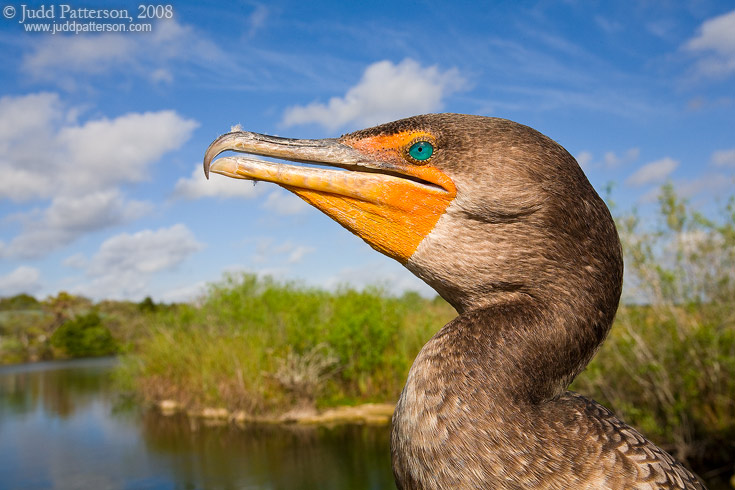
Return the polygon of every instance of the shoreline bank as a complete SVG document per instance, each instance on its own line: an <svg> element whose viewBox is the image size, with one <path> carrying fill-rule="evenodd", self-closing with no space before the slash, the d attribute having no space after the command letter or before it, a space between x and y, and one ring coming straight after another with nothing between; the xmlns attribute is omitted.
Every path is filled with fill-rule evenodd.
<svg viewBox="0 0 735 490"><path fill-rule="evenodd" d="M389 425L395 408L395 404L383 403L369 403L352 406L341 406L319 411L311 408L299 409L294 409L282 414L276 415L255 416L242 411L233 411L220 407L209 407L199 410L188 410L181 404L173 400L163 400L153 404L153 407L166 417L184 413L190 418L203 419L210 423L233 423L238 425L255 424L286 424L319 425L359 424L376 425Z"/></svg>

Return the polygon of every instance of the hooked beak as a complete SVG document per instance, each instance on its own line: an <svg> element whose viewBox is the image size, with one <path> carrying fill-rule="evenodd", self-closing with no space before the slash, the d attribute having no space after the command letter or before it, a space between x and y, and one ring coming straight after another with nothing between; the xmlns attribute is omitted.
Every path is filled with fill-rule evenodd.
<svg viewBox="0 0 735 490"><path fill-rule="evenodd" d="M275 183L294 193L319 209L362 238L377 250L405 264L423 239L427 235L456 194L453 183L445 174L430 166L417 167L380 159L372 154L358 150L341 139L289 139L242 131L223 134L208 147L204 159L204 172L208 179L210 172L238 179L257 180ZM214 160L221 152L232 151L298 162L337 167L341 169L317 168L262 160L248 156L227 156Z"/></svg>

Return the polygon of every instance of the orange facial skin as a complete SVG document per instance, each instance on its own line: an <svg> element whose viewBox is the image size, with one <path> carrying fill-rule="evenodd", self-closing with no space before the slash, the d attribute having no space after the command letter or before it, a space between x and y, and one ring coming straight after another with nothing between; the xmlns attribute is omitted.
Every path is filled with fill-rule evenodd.
<svg viewBox="0 0 735 490"><path fill-rule="evenodd" d="M288 188L293 192L334 219L367 242L376 250L405 264L425 237L429 234L456 194L456 190L451 180L444 174L426 162L411 163L406 149L417 140L426 140L435 144L435 138L426 132L405 131L397 134L376 136L352 141L348 139L344 143L367 155L372 156L375 160L387 163L398 172L435 184L444 189L441 193L427 186L418 186L413 181L397 179L370 187L370 192L359 199L332 194L327 194L301 189Z"/></svg>
<svg viewBox="0 0 735 490"><path fill-rule="evenodd" d="M450 178L431 164L432 158L419 162L408 156L408 148L416 141L427 141L436 146L436 140L431 134L421 131L405 131L394 134L355 138L346 137L342 141L323 143L331 148L331 152L324 151L325 159L320 161L305 158L298 148L273 149L273 142L279 146L278 140L271 140L266 151L264 145L252 139L263 136L250 133L239 139L233 132L229 139L236 140L237 151L249 152L268 156L277 153L279 157L318 163L345 164L334 157L336 152L372 162L363 165L369 172L360 171L360 163L351 165L349 170L318 169L237 157L223 157L211 163L211 171L233 177L274 182L294 193L329 216L360 237L377 250L405 264L434 226L456 195L456 189ZM229 142L229 146L215 145L217 153L232 148ZM215 156L207 154L209 160Z"/></svg>

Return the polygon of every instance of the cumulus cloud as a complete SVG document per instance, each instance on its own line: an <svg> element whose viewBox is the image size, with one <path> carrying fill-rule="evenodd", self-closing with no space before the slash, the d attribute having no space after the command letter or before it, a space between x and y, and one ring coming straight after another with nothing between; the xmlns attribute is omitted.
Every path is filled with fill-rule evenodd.
<svg viewBox="0 0 735 490"><path fill-rule="evenodd" d="M411 59L407 59L396 65L389 61L381 61L368 66L358 84L348 90L344 97L332 97L327 104L314 102L305 106L294 106L286 110L282 122L286 126L311 123L317 123L330 130L353 124L366 126L412 115L436 111L441 109L444 97L463 88L465 82L456 69L441 71L437 66L423 67Z"/></svg>
<svg viewBox="0 0 735 490"><path fill-rule="evenodd" d="M62 260L62 264L67 267L79 269L85 268L88 263L88 259L81 253L77 253Z"/></svg>
<svg viewBox="0 0 735 490"><path fill-rule="evenodd" d="M604 167L608 169L613 169L633 162L638 159L640 152L639 148L635 147L626 150L621 154L611 151L605 152L601 159L596 159L592 153L587 151L583 151L578 154L576 158L582 168L588 168L593 166L598 167Z"/></svg>
<svg viewBox="0 0 735 490"><path fill-rule="evenodd" d="M54 199L39 218L35 212L23 214L15 217L22 223L22 231L7 244L0 246L0 256L16 258L37 258L72 242L82 234L132 221L142 216L150 210L151 205L145 202L125 200L118 190L109 190L76 196L61 196Z"/></svg>
<svg viewBox="0 0 735 490"><path fill-rule="evenodd" d="M54 157L57 149L55 141L59 125L63 123L64 118L72 115L64 111L57 95L49 93L40 93L18 97L7 96L0 98L0 171L4 177L0 181L0 198L8 198L19 201L41 196L46 198L52 194L57 175L55 171L56 161Z"/></svg>
<svg viewBox="0 0 735 490"><path fill-rule="evenodd" d="M293 264L300 263L306 255L312 253L315 249L311 247L301 245L294 248L289 252L286 258L286 262L289 264Z"/></svg>
<svg viewBox="0 0 735 490"><path fill-rule="evenodd" d="M678 166L679 162L669 157L667 157L644 165L625 180L628 184L636 187L663 182Z"/></svg>
<svg viewBox="0 0 735 490"><path fill-rule="evenodd" d="M256 186L254 181L241 180L215 174L211 175L209 181L205 178L201 163L196 163L189 178L180 178L175 185L173 193L174 198L188 199L193 200L205 197L230 198L237 197L246 199L261 196L267 187L259 184Z"/></svg>
<svg viewBox="0 0 735 490"><path fill-rule="evenodd" d="M724 167L735 167L735 148L732 149L715 151L711 158L712 163L717 166Z"/></svg>
<svg viewBox="0 0 735 490"><path fill-rule="evenodd" d="M68 88L75 87L80 74L88 76L114 73L127 75L132 74L149 78L153 82L169 82L174 79L170 68L186 63L203 66L215 59L227 58L217 46L189 26L178 23L175 19L163 19L153 24L152 32L138 35L119 33L80 36L70 35L40 36L32 42L31 48L22 60L22 70L35 79L54 81Z"/></svg>
<svg viewBox="0 0 735 490"><path fill-rule="evenodd" d="M705 194L708 198L715 197L730 197L732 188L735 186L735 179L734 177L718 173L707 173L697 177L673 181L674 189L677 195L683 198L689 199ZM661 192L661 187L653 187L639 198L640 202L645 203L652 203L657 201Z"/></svg>
<svg viewBox="0 0 735 490"><path fill-rule="evenodd" d="M195 121L183 118L173 111L166 111L126 114L113 119L101 118L79 124L74 121L77 109L64 109L56 94L43 93L16 97L4 97L0 99L0 170L3 176L0 186L0 197L19 201L48 198L61 194L75 195L110 188L116 185L144 180L149 171L148 166L160 159L162 155L182 145L198 125Z"/></svg>
<svg viewBox="0 0 735 490"><path fill-rule="evenodd" d="M119 34L104 34L97 36L51 36L36 45L34 50L24 57L21 65L24 70L39 78L44 78L48 77L59 68L68 71L93 74L102 72L115 65L131 63L135 46L135 36L126 36Z"/></svg>
<svg viewBox="0 0 735 490"><path fill-rule="evenodd" d="M682 181L676 183L675 188L678 195L685 198L690 198L702 193L706 193L709 197L718 195L728 197L735 186L735 179L734 177L716 173L708 173L695 178Z"/></svg>
<svg viewBox="0 0 735 490"><path fill-rule="evenodd" d="M6 275L0 276L0 295L9 296L23 293L30 294L40 289L40 271L36 268L25 266L20 266Z"/></svg>
<svg viewBox="0 0 735 490"><path fill-rule="evenodd" d="M161 111L159 112L135 113L127 114L111 120L107 119L94 120L83 125L62 128L57 137L63 148L68 149L69 162L73 162L74 171L64 178L64 183L68 186L73 186L74 192L124 183L144 180L148 172L147 166L156 161L165 153L179 147L186 141L197 124L193 121L184 119L173 111Z"/></svg>
<svg viewBox="0 0 735 490"><path fill-rule="evenodd" d="M159 296L158 300L165 302L192 302L204 296L207 290L207 282L203 281L201 281L188 285L176 288L166 291Z"/></svg>
<svg viewBox="0 0 735 490"><path fill-rule="evenodd" d="M203 249L203 245L197 241L192 232L184 224L178 224L157 230L144 230L132 234L124 233L111 237L104 241L95 255L88 259L78 254L70 257L65 261L66 265L82 268L91 281L81 289L83 293L93 297L130 298L141 296L145 293L152 277L157 273L174 269L195 253Z"/></svg>
<svg viewBox="0 0 735 490"><path fill-rule="evenodd" d="M258 241L255 253L252 259L253 263L262 264L273 262L281 264L296 264L301 262L305 256L315 251L313 247L295 244L289 241L279 244L275 244L273 239L269 238L265 238Z"/></svg>
<svg viewBox="0 0 735 490"><path fill-rule="evenodd" d="M609 168L613 168L618 167L622 165L630 163L636 160L639 156L640 152L639 148L634 147L627 150L621 155L617 155L614 151L606 152L603 158L604 165Z"/></svg>
<svg viewBox="0 0 735 490"><path fill-rule="evenodd" d="M64 107L57 94L41 93L22 96L0 98L0 185L0 199L9 199L17 202L40 201L51 202L46 209L23 214L18 218L22 224L22 232L0 250L1 255L19 257L37 257L71 242L81 234L133 220L149 210L150 205L139 201L126 200L118 187L143 180L150 174L150 167L166 153L179 147L189 138L197 123L170 111L125 114L114 119L100 118L78 123L79 109Z"/></svg>
<svg viewBox="0 0 735 490"><path fill-rule="evenodd" d="M593 155L590 152L586 151L581 151L576 157L576 159L581 168L585 169L589 166L593 159Z"/></svg>
<svg viewBox="0 0 735 490"><path fill-rule="evenodd" d="M735 10L708 20L700 26L698 34L687 42L684 46L689 51L698 53L702 56L698 62L697 67L700 74L707 76L720 77L729 75L735 72Z"/></svg>
<svg viewBox="0 0 735 490"><path fill-rule="evenodd" d="M196 241L191 231L184 224L177 224L170 227L157 230L145 230L132 234L123 233L112 237L103 242L98 252L92 259L88 268L89 273L96 276L105 275L114 270L118 272L131 271L142 274L148 274L169 269L179 264L191 254L202 249L202 245Z"/></svg>

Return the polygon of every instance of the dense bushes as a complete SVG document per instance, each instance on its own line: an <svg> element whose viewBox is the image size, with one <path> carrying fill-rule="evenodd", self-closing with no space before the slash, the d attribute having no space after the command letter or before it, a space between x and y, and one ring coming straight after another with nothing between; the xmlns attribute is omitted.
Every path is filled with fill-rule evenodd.
<svg viewBox="0 0 735 490"><path fill-rule="evenodd" d="M103 325L99 315L93 312L66 322L56 329L51 337L51 343L55 348L60 349L65 357L77 358L82 357L96 357L115 354L117 350L117 345L108 328Z"/></svg>
<svg viewBox="0 0 735 490"><path fill-rule="evenodd" d="M161 313L150 326L150 337L126 365L127 374L139 380L138 386L146 399L173 398L191 406L221 405L253 412L281 411L306 402L316 402L322 405L363 401L395 400L405 379L405 375L416 353L437 328L453 316L453 309L444 303L437 304L418 298L424 305L420 314L415 313L416 296L392 297L376 289L360 291L345 289L333 293L289 283L283 284L249 275L233 275L212 286L200 307L185 307L173 314ZM423 330L408 342L404 338L406 331Z"/></svg>

